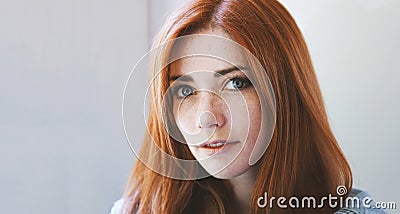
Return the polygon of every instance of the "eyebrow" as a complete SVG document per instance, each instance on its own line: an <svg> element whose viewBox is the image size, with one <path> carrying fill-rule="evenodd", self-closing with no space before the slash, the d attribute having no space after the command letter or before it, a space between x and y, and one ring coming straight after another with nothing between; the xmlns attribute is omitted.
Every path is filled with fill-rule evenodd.
<svg viewBox="0 0 400 214"><path fill-rule="evenodd" d="M214 77L218 77L218 75L225 75L233 71L240 70L245 70L247 69L243 66L233 66L228 68L215 71L214 76ZM193 78L189 76L185 75L185 76L180 75L176 75L169 78L169 82L172 82L178 79L180 80L178 81L188 82L193 81Z"/></svg>
<svg viewBox="0 0 400 214"><path fill-rule="evenodd" d="M180 80L178 81L188 82L193 81L193 78L189 76L185 75L186 76L179 75L175 75L177 76L173 76L169 78L169 82L172 82L178 79Z"/></svg>

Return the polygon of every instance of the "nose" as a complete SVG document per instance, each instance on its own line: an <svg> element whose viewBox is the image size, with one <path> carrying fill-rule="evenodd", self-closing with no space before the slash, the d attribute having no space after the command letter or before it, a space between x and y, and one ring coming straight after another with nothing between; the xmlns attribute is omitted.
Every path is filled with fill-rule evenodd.
<svg viewBox="0 0 400 214"><path fill-rule="evenodd" d="M220 128L224 126L227 120L226 115L227 110L226 105L222 98L215 94L211 92L201 92L200 97L198 101L197 116L197 126L202 129L207 128Z"/></svg>

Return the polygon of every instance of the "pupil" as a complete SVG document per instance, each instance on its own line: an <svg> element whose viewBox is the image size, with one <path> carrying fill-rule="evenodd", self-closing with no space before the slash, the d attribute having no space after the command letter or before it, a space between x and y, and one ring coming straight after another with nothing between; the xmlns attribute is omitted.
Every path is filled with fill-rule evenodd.
<svg viewBox="0 0 400 214"><path fill-rule="evenodd" d="M233 85L235 88L239 88L243 87L243 81L242 81L238 79L234 79L233 81Z"/></svg>
<svg viewBox="0 0 400 214"><path fill-rule="evenodd" d="M192 93L192 89L188 87L184 87L186 88L183 88L183 92L182 92L184 96L187 96L191 94Z"/></svg>

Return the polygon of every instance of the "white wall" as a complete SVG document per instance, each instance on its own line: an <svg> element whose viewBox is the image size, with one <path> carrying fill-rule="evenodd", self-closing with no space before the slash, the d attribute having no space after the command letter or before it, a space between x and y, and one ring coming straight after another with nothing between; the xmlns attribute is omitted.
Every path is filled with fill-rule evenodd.
<svg viewBox="0 0 400 214"><path fill-rule="evenodd" d="M1 213L108 213L112 203L120 197L134 162L134 158L126 141L122 124L122 98L124 86L130 71L137 61L146 51L149 44L146 2L122 0L112 1L99 1L83 0L63 1L41 0L33 1L15 0L0 2L0 175L0 195Z"/></svg>

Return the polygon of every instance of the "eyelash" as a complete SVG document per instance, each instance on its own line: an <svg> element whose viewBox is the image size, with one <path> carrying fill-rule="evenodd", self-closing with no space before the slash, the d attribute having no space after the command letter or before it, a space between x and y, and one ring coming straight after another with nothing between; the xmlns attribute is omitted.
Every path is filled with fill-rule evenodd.
<svg viewBox="0 0 400 214"><path fill-rule="evenodd" d="M197 92L195 88L189 85L181 85L173 87L173 91L174 95L179 99L182 99L190 96L197 93L195 92ZM239 80L243 82L243 86L241 88L231 89L227 89L233 91L246 89L247 88L251 86L252 86L252 84L250 80L246 77L244 77L240 75L234 75L233 77L229 78L228 82L225 84L224 88L231 82L235 80ZM182 94L184 92L180 91L185 87L189 87L188 88L192 89L192 93L186 96Z"/></svg>
<svg viewBox="0 0 400 214"><path fill-rule="evenodd" d="M174 96L180 99L182 99L191 95L195 93L196 93L196 92L195 88L192 87L188 85L181 85L177 86L173 88L173 92ZM189 87L188 88L192 89L192 93L188 95L184 96L186 95L179 95L184 92L180 91L185 87Z"/></svg>
<svg viewBox="0 0 400 214"><path fill-rule="evenodd" d="M243 82L243 86L242 87L237 89L232 89L235 90L242 90L251 86L252 86L252 84L250 80L245 76L239 75L235 75L229 79L229 81L225 86L226 88L226 85L230 82L232 82L234 80L239 80Z"/></svg>

